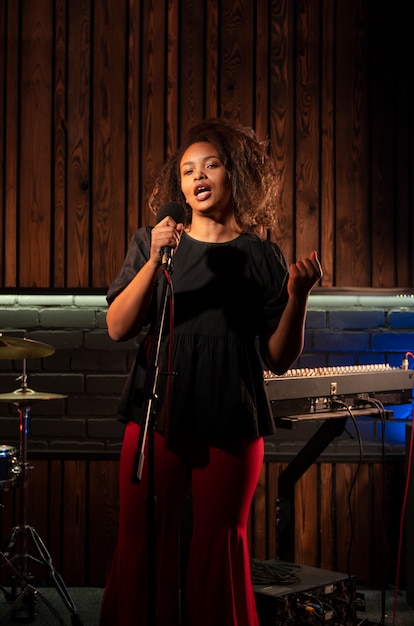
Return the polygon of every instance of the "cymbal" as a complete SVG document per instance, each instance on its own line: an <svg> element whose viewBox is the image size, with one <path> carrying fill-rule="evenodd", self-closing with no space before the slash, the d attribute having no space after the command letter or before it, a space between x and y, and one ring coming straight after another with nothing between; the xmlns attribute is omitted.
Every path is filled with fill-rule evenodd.
<svg viewBox="0 0 414 626"><path fill-rule="evenodd" d="M67 397L66 395L44 392L37 392L33 390L26 388L19 388L14 391L9 393L0 394L0 402L6 402L13 403L19 405L30 404L35 401L40 401L58 399L62 399Z"/></svg>
<svg viewBox="0 0 414 626"><path fill-rule="evenodd" d="M20 359L37 358L49 356L55 352L55 348L47 344L24 338L20 338L5 336L0 333L0 359Z"/></svg>

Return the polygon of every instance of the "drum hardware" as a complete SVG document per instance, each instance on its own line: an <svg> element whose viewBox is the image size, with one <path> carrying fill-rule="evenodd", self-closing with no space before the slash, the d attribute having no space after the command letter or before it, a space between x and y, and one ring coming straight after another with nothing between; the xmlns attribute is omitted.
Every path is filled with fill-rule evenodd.
<svg viewBox="0 0 414 626"><path fill-rule="evenodd" d="M51 355L56 351L53 347L47 344L25 338L19 338L7 336L0 333L0 359L15 360L46 357Z"/></svg>
<svg viewBox="0 0 414 626"><path fill-rule="evenodd" d="M14 575L12 579L11 593L5 596L11 603L16 599L18 583L22 590L19 596L19 603L23 604L24 613L19 615L16 607L12 613L12 619L16 622L32 622L35 618L35 604L38 597L46 605L57 620L63 626L65 626L65 622L51 602L36 588L31 583L33 577L28 575L27 579L22 579L20 573L4 555L0 551L0 555L4 562L12 571ZM9 611L3 615L6 616L11 612ZM7 620L6 624L11 623Z"/></svg>
<svg viewBox="0 0 414 626"><path fill-rule="evenodd" d="M12 575L11 593L8 599L10 606L0 617L0 624L9 624L8 615L15 621L33 621L35 617L35 604L38 598L43 602L62 626L66 624L50 602L32 584L33 578L29 571L29 562L36 563L46 568L60 597L70 612L72 626L82 626L82 621L61 576L53 566L52 559L44 543L37 532L27 521L27 495L29 474L32 468L29 464L27 452L30 410L33 402L66 398L66 395L44 392L36 392L27 387L26 358L45 356L53 353L53 348L37 342L23 343L30 340L14 340L9 337L5 338L0 335L0 359L6 352L9 358L23 358L23 373L21 379L21 387L10 393L0 394L0 401L14 404L17 408L20 425L20 453L16 479L11 484L20 489L19 524L13 528L7 541L4 552L0 552L0 566L5 565L11 569ZM36 557L28 552L30 541L35 549ZM6 453L10 451L4 446Z"/></svg>
<svg viewBox="0 0 414 626"><path fill-rule="evenodd" d="M20 476L21 470L17 452L17 449L11 446L5 445L0 445L0 489L6 489L13 486Z"/></svg>

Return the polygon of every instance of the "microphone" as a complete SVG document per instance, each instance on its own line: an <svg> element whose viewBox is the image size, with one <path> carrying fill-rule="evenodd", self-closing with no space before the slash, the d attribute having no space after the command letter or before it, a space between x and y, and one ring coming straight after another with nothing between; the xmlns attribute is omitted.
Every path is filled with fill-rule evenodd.
<svg viewBox="0 0 414 626"><path fill-rule="evenodd" d="M156 220L157 225L161 221L168 216L172 218L176 223L184 223L185 217L185 210L183 206L177 202L169 202L161 207L157 213ZM161 251L162 263L167 269L170 269L172 256L172 250L171 246L164 246Z"/></svg>

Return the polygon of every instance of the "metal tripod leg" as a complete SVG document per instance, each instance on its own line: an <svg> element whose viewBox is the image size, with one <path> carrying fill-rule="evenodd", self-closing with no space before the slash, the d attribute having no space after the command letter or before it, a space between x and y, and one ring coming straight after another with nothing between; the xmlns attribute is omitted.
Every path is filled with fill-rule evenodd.
<svg viewBox="0 0 414 626"><path fill-rule="evenodd" d="M29 417L32 399L28 398L20 398L16 403L20 420L20 475L16 485L20 493L20 525L13 527L5 552L2 556L6 563L13 569L16 576L15 583L19 583L20 591L16 598L12 596L12 604L7 613L15 612L18 606L23 603L29 606L29 615L27 621L34 621L34 601L36 597L42 600L48 607L59 622L64 626L64 622L59 614L39 591L30 584L31 577L28 568L28 562L32 561L46 567L53 580L53 584L64 603L71 613L71 621L73 626L84 626L60 574L54 568L51 557L44 543L34 528L27 524L27 497L28 481L31 468L29 464L27 452ZM30 539L37 551L37 557L28 554L28 539ZM25 368L24 369L22 390L27 392Z"/></svg>
<svg viewBox="0 0 414 626"><path fill-rule="evenodd" d="M29 582L30 578L28 574L27 563L30 560L46 567L53 581L54 586L62 600L71 613L71 622L73 626L82 626L82 622L61 575L54 568L51 557L44 543L34 528L29 526L14 527L11 534L6 551L1 554L5 562L12 570L15 576L15 584L19 583L20 593L11 599L12 604L5 613L4 617L15 613L20 604L25 604L28 608L28 621L34 621L34 602L37 597L46 605L60 624L65 626L65 622L58 612L42 593ZM23 544L27 547L27 538L30 538L38 553L38 557L28 554L26 549L24 554L12 554L8 551L13 549L20 534L24 539ZM0 616L0 625L3 621L4 616Z"/></svg>
<svg viewBox="0 0 414 626"><path fill-rule="evenodd" d="M28 608L28 617L23 621L32 621L34 618L34 605L37 598L39 598L47 607L62 626L66 625L57 611L45 596L42 594L30 584L20 577L18 572L2 552L0 552L0 556L3 560L5 564L9 566L14 574L15 578L15 583L19 582L21 589L20 594L14 599L9 607L0 617L0 623L10 623L8 619L9 616L13 616L21 603L26 603L26 608ZM3 621L7 619L7 622ZM22 621L17 619L16 621Z"/></svg>

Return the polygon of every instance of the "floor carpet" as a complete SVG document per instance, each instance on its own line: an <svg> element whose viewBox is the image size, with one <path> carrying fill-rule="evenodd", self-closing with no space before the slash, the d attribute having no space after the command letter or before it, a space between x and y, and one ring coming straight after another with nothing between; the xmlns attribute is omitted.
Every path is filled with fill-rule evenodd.
<svg viewBox="0 0 414 626"><path fill-rule="evenodd" d="M32 623L38 626L55 626L59 624L63 626L97 626L100 606L103 590L99 588L68 588L70 599L75 611L68 608L54 588L43 588L30 602L26 611L21 610L26 607L24 601L20 602L20 615L16 613L13 617L10 613L11 605L4 594L0 592L0 626L6 626L23 622ZM385 594L377 590L358 590L365 602L365 611L358 611L355 626L414 626L414 609L407 604L405 593L399 593L394 623L394 593L388 590ZM31 620L30 608L31 603L35 612ZM308 624L315 624L319 621L309 621ZM140 624L137 620L137 626L146 626Z"/></svg>

